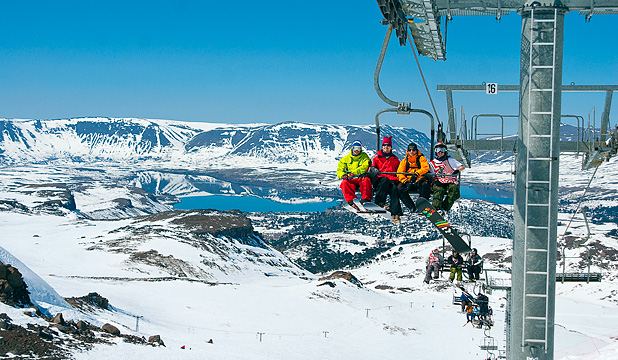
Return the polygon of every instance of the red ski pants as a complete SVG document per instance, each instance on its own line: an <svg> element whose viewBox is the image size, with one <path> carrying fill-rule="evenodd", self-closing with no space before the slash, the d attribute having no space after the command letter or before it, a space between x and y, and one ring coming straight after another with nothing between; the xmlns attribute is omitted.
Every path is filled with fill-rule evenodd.
<svg viewBox="0 0 618 360"><path fill-rule="evenodd" d="M340 188L341 188L346 202L352 201L356 197L355 193L356 189L360 188L361 198L368 201L371 201L372 195L372 185L370 179L367 177L358 177L360 178L344 179L341 183Z"/></svg>

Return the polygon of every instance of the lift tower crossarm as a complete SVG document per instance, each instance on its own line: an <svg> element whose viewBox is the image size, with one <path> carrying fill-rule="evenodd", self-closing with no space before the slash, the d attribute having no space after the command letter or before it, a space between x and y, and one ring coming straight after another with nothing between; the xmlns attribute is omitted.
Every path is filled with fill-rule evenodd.
<svg viewBox="0 0 618 360"><path fill-rule="evenodd" d="M498 17L519 11L533 1L515 0L377 0L378 4L386 22L392 25L400 41L400 46L405 46L407 39L407 27L409 27L415 44L420 54L436 60L446 60L446 42L442 30L442 17L446 16L448 21L453 16L491 15ZM618 2L614 0L561 0L560 6L571 11L579 11L579 15L584 15L588 21L592 15L613 15L618 14ZM554 6L554 1L534 1L540 6Z"/></svg>

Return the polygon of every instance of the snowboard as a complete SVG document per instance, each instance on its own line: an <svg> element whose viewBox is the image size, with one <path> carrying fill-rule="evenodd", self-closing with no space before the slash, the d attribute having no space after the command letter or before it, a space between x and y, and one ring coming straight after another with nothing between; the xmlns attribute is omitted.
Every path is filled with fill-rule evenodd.
<svg viewBox="0 0 618 360"><path fill-rule="evenodd" d="M425 216L437 227L440 232L459 254L465 254L471 252L471 248L454 230L450 225L431 204L426 198L419 197L416 203L417 211Z"/></svg>

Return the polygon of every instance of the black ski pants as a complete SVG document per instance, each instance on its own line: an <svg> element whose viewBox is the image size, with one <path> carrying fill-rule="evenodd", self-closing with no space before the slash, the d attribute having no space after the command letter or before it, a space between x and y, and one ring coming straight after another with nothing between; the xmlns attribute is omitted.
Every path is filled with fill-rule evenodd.
<svg viewBox="0 0 618 360"><path fill-rule="evenodd" d="M397 186L397 190L399 197L401 200L411 212L416 212L416 207L414 201L410 198L409 192L418 192L419 196L429 200L430 194L430 184L428 180L423 178L419 181L415 182L399 183Z"/></svg>
<svg viewBox="0 0 618 360"><path fill-rule="evenodd" d="M386 199L389 194L390 196L390 201L389 205L390 207L390 211L392 215L403 215L399 198L397 190L397 180L391 180L385 177L379 177L376 182L374 190L375 194L375 203L379 206L383 207L386 203Z"/></svg>
<svg viewBox="0 0 618 360"><path fill-rule="evenodd" d="M469 265L468 268L468 276L470 280L478 280L480 276L481 268L481 266L475 265Z"/></svg>

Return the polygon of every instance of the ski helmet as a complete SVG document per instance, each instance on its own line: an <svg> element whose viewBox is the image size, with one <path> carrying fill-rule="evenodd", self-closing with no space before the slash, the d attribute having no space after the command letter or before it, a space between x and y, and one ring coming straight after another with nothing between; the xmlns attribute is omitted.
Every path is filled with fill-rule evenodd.
<svg viewBox="0 0 618 360"><path fill-rule="evenodd" d="M472 249L472 253L477 254L477 250L478 249L474 248Z"/></svg>
<svg viewBox="0 0 618 360"><path fill-rule="evenodd" d="M447 154L447 149L445 144L441 142L437 142L434 147L434 151L436 156L437 156L438 152L442 152L445 154Z"/></svg>
<svg viewBox="0 0 618 360"><path fill-rule="evenodd" d="M408 151L417 151L417 145L413 142L412 142L408 145L407 150Z"/></svg>

